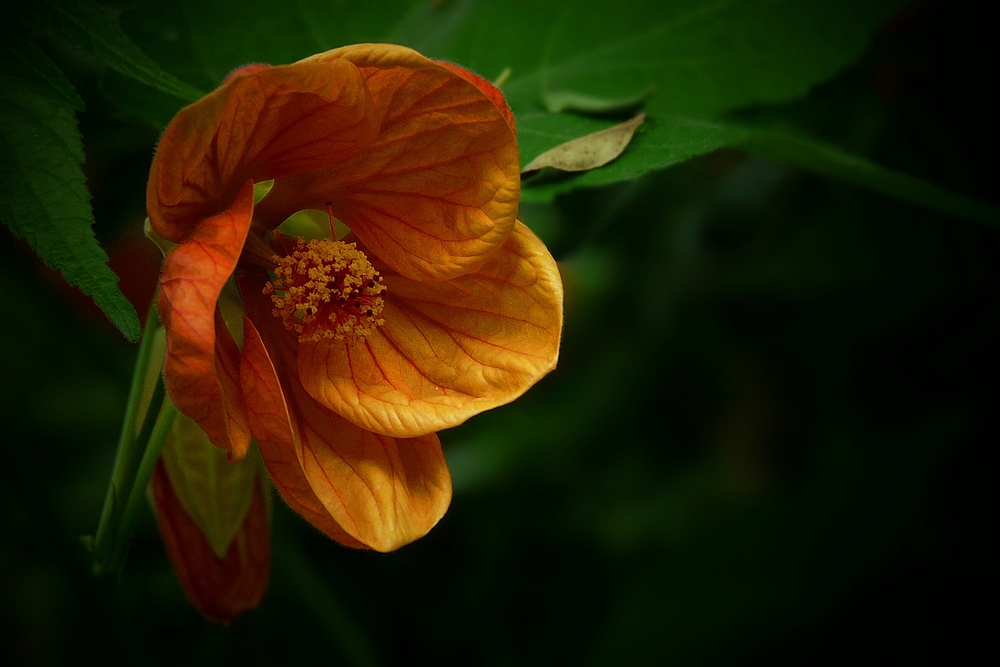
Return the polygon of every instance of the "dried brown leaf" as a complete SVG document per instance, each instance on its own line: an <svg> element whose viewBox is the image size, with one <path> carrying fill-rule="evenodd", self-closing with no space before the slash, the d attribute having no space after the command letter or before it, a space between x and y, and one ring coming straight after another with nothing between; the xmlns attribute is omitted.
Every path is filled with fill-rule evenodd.
<svg viewBox="0 0 1000 667"><path fill-rule="evenodd" d="M645 121L645 113L640 113L632 119L609 128L580 137L559 145L537 156L522 169L522 173L533 171L547 167L551 167L561 171L578 172L591 170L606 165L622 154L632 139L636 130Z"/></svg>

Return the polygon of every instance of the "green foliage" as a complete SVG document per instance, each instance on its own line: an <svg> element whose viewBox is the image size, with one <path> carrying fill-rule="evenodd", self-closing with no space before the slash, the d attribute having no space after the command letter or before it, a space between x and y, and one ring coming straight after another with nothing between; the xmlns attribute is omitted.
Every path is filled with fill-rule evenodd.
<svg viewBox="0 0 1000 667"><path fill-rule="evenodd" d="M875 25L900 3L829 0L806 3L789 0L748 2L685 0L620 6L595 0L558 3L521 2L479 2L469 14L465 30L434 50L436 55L456 60L489 77L507 66L513 70L504 92L516 113L542 108L547 91L566 91L609 99L634 97L655 85L656 91L646 106L651 116L676 115L711 119L729 110L753 104L783 101L807 94L810 86L831 76L860 55Z"/></svg>
<svg viewBox="0 0 1000 667"><path fill-rule="evenodd" d="M134 309L117 287L118 278L107 266L107 254L100 248L92 231L93 219L85 177L80 167L85 157L75 114L84 110L84 103L66 77L32 38L43 32L72 47L79 48L113 68L140 81L187 100L197 99L202 93L164 72L158 65L143 54L102 9L89 0L44 0L29 7L14 9L8 16L0 51L0 179L0 216L16 235L27 240L45 262L90 296L130 341L139 340L140 326Z"/></svg>
<svg viewBox="0 0 1000 667"><path fill-rule="evenodd" d="M611 98L623 98L643 92L652 84L658 88L646 107L651 115L681 115L713 119L725 111L753 104L780 102L807 94L810 86L829 77L860 56L875 26L901 3L897 0L817 0L806 3L795 0L680 0L632 5L583 0L565 3L520 1L477 3L461 33L439 52L489 76L508 65L513 72L504 90L516 112L540 107L545 88ZM517 49L509 37L517 34Z"/></svg>
<svg viewBox="0 0 1000 667"><path fill-rule="evenodd" d="M619 159L604 168L569 177L542 174L526 181L522 197L527 202L546 202L556 195L581 187L603 185L639 176L649 171L665 168L699 155L721 148L740 148L757 155L853 183L883 194L969 220L994 225L1000 224L1000 208L935 186L908 175L880 166L858 155L788 130L755 127L725 122L695 121L670 117L647 120L626 152L633 160ZM557 116L528 113L527 118L540 127L520 130L521 145L558 144L604 126L599 121L575 117L569 122Z"/></svg>
<svg viewBox="0 0 1000 667"><path fill-rule="evenodd" d="M107 256L97 243L91 228L93 221L85 178L79 164L85 159L74 113L83 110L83 102L61 72L37 46L26 41L0 43L0 169L0 217L16 235L27 240L49 266L62 272L67 281L89 294L117 327L131 340L137 340L141 331L134 309L117 288L118 277L107 267Z"/></svg>
<svg viewBox="0 0 1000 667"><path fill-rule="evenodd" d="M770 130L764 135L719 121L729 111L755 105L784 102L806 95L811 87L843 69L862 53L875 26L901 4L900 0L796 2L792 0L742 2L678 0L623 7L598 0L579 0L570 3L469 0L449 2L389 1L358 6L305 0L280 11L270 2L146 3L124 16L124 25L141 45L179 76L205 88L217 85L229 70L249 62L288 63L321 50L366 40L407 44L431 56L458 62L491 79L509 67L512 73L502 88L517 118L522 165L554 146L615 124L605 115L629 113L644 102L649 118L625 153L611 164L581 175L555 178L544 173L525 182L524 201L546 202L558 193L630 179L724 147L738 147L976 221L996 221L998 211L878 166L831 146ZM109 97L127 115L161 129L178 104L165 99L154 105L125 78L105 82Z"/></svg>
<svg viewBox="0 0 1000 667"><path fill-rule="evenodd" d="M954 221L954 216L995 223L996 208L927 184L995 196L996 107L983 83L996 73L990 24L961 4L930 1L874 31L891 2L646 1L361 0L142 0L114 19L152 60L187 86L210 91L233 68L251 61L286 62L341 44L384 39L457 61L492 79L509 65L523 159L644 110L649 116L620 160L574 177L542 172L525 181L520 214L558 258L566 287L566 321L559 367L521 399L441 434L456 492L450 511L428 536L391 555L339 548L279 502L273 516L273 579L261 607L222 629L203 622L186 600L158 539L141 480L110 500L125 529L112 537L115 564L131 546L120 582L124 607L114 616L88 586L90 563L77 538L94 530L135 353L53 299L16 247L0 244L0 369L0 422L6 426L0 468L1 664L71 664L85 654L105 664L312 664L340 657L346 664L683 664L851 662L861 653L878 662L945 662L991 635L981 604L996 599L997 524L996 429L998 230ZM71 175L44 200L68 195L82 246L93 247L76 122L80 110L101 235L141 220L140 202L109 211L108 200L136 199L141 186L114 179L122 169L142 174L157 134L125 125L123 118L161 129L186 100L112 69L68 23L38 27L0 45L1 153L12 135L25 142L16 160L0 160L0 204L13 203L24 165ZM123 467L143 481L160 455L153 447ZM305 214L287 224L305 233L315 223ZM157 419L126 429L150 437ZM46 219L24 217L21 224L34 234ZM602 73L601 54L610 54L619 69Z"/></svg>
<svg viewBox="0 0 1000 667"><path fill-rule="evenodd" d="M567 3L391 0L360 5L307 0L281 7L269 2L147 2L124 14L121 27L90 0L46 0L14 16L14 22L86 52L107 66L100 88L121 114L161 130L181 106L217 85L231 69L250 62L286 63L337 45L366 41L391 41L410 45L432 56L452 60L491 78L508 68L513 73L503 88L517 118L523 164L556 145L614 124L612 116L643 106L650 117L621 157L604 167L571 177L542 173L525 181L524 201L545 202L558 193L630 179L724 147L738 147L972 220L996 223L997 208L956 195L796 133L734 125L724 119L733 110L794 100L859 57L874 27L900 4L897 0L796 2L789 0L718 1L678 0L626 7L594 0ZM11 83L4 95L4 219L18 235L28 239L44 259L92 296L131 340L138 335L138 320L121 295L89 228L92 222L82 172L76 167L83 159L74 117L83 103L60 72L30 40L10 42L3 58Z"/></svg>
<svg viewBox="0 0 1000 667"><path fill-rule="evenodd" d="M647 101L656 91L655 86L650 86L639 94L624 98L612 99L580 94L569 91L561 91L543 87L542 93L543 103L546 110L552 113L559 113L566 111L605 115L612 114L626 113L637 108Z"/></svg>
<svg viewBox="0 0 1000 667"><path fill-rule="evenodd" d="M119 26L92 0L41 0L34 13L35 22L56 38L84 51L119 72L147 85L190 102L202 97L202 92L182 82L162 70L159 65L147 56L124 34Z"/></svg>
<svg viewBox="0 0 1000 667"><path fill-rule="evenodd" d="M107 255L100 247L92 231L93 219L85 176L80 166L85 156L75 114L84 111L84 103L58 66L41 49L37 40L43 33L60 43L84 51L117 72L182 100L193 101L203 94L164 71L132 42L115 22L93 0L42 0L30 6L13 9L7 16L0 54L0 216L16 235L27 240L47 265L61 271L66 280L89 295L130 341L137 341L140 331L137 314L118 288L118 277L107 267ZM170 104L148 107L152 115ZM138 100L147 100L149 96L137 95Z"/></svg>
<svg viewBox="0 0 1000 667"><path fill-rule="evenodd" d="M452 2L417 2L402 0L357 5L307 0L280 9L269 1L228 1L207 4L200 2L145 2L124 17L124 26L145 50L182 78L203 86L217 85L229 70L248 62L288 63L321 50L363 41L389 41L409 45L431 56L453 60L491 79L509 66L513 74L503 88L516 114L541 108L545 93L629 100L657 88L647 106L651 114L713 118L728 110L754 104L785 101L806 94L811 86L835 74L861 54L875 25L901 2L897 0L866 2L859 0L717 2L678 0L623 7L595 0L564 3L531 1L499 2L456 0Z"/></svg>

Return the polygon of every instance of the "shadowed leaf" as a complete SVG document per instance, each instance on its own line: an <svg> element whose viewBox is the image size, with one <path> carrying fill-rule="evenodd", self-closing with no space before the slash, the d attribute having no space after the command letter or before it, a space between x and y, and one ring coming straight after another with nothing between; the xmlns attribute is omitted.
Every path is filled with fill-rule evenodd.
<svg viewBox="0 0 1000 667"><path fill-rule="evenodd" d="M140 325L134 309L117 287L118 277L107 267L107 256L97 243L91 228L93 221L84 174L80 168L84 155L74 113L83 109L83 102L57 67L35 46L26 42L6 41L0 45L0 77L5 82L0 91L0 217L17 236L27 240L47 265L61 271L66 280L89 295L130 341L138 340Z"/></svg>
<svg viewBox="0 0 1000 667"><path fill-rule="evenodd" d="M635 109L652 96L655 92L655 87L650 86L641 92L630 96L612 99L581 94L572 91L543 89L542 94L543 103L547 111L551 113L559 113L565 111L574 111L597 114L613 114Z"/></svg>
<svg viewBox="0 0 1000 667"><path fill-rule="evenodd" d="M166 72L143 52L97 4L89 0L44 0L35 11L36 17L49 33L88 53L115 70L147 85L187 101L194 101L204 94Z"/></svg>
<svg viewBox="0 0 1000 667"><path fill-rule="evenodd" d="M852 183L886 195L972 221L995 225L1000 223L1000 208L990 204L947 190L900 172L879 165L835 146L784 130L672 118L649 120L648 125L656 128L655 132L645 131L633 141L626 156L633 157L638 153L651 169L665 168L699 155L723 148L739 148L754 154ZM557 194L581 187L598 186L639 176L647 171L638 167L635 160L625 161L624 157L602 169L587 172L563 181L532 186L528 182L522 190L522 201L549 201ZM546 132L547 138L567 132L567 127L554 123ZM573 118L571 128L597 125L595 120Z"/></svg>

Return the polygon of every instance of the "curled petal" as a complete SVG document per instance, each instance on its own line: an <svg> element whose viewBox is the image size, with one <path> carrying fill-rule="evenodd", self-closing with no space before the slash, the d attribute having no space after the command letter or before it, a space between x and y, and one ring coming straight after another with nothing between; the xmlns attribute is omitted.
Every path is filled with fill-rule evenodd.
<svg viewBox="0 0 1000 667"><path fill-rule="evenodd" d="M159 530L171 562L186 594L196 608L210 620L227 624L240 614L257 607L267 588L271 562L269 517L263 487L257 484L241 528L231 541L223 559L217 556L208 540L184 509L173 489L162 462L157 467L151 481L151 491Z"/></svg>
<svg viewBox="0 0 1000 667"><path fill-rule="evenodd" d="M248 180L230 209L202 221L189 237L166 256L160 281L159 310L167 332L167 346L164 369L167 388L179 410L197 423L206 433L214 444L229 451L231 459L239 461L246 453L251 441L245 406L238 385L238 349L218 310L218 302L222 289L235 268L249 228L253 207L253 184Z"/></svg>
<svg viewBox="0 0 1000 667"><path fill-rule="evenodd" d="M364 151L321 172L284 185L306 196L299 208L323 208L324 201L332 201L337 217L344 221L373 253L401 274L415 280L438 281L464 274L481 266L491 252L505 241L515 222L520 189L518 152L515 134L497 103L476 85L455 71L404 47L380 44L346 47L318 55L302 62L327 62L344 59L355 63L365 77L380 122L378 136Z"/></svg>
<svg viewBox="0 0 1000 667"><path fill-rule="evenodd" d="M425 535L445 513L451 499L451 481L437 435L431 434L409 440L377 435L358 427L320 405L307 394L292 373L278 371L268 348L283 356L288 355L275 349L286 344L272 335L267 345L249 317L244 323L245 337L241 375L251 408L251 424L274 483L290 505L335 540L350 546L362 545L386 553ZM260 320L266 334L273 324Z"/></svg>
<svg viewBox="0 0 1000 667"><path fill-rule="evenodd" d="M377 126L370 94L358 68L346 60L251 69L230 77L220 88L179 112L164 132L152 165L147 188L147 210L154 230L169 241L180 242L204 218L226 208L247 179L257 181L275 179L328 166L361 150L373 138Z"/></svg>
<svg viewBox="0 0 1000 667"><path fill-rule="evenodd" d="M360 343L326 340L300 344L297 365L303 386L317 401L366 429L397 437L414 437L453 426L482 411L514 400L556 365L562 324L562 285L557 265L541 241L520 221L508 240L479 271L442 283L419 283L385 270L385 323Z"/></svg>

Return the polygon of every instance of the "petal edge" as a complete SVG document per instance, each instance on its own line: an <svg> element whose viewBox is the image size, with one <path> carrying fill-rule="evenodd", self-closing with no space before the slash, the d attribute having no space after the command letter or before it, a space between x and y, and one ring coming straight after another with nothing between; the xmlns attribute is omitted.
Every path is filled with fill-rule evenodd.
<svg viewBox="0 0 1000 667"><path fill-rule="evenodd" d="M306 393L292 373L278 371L267 349L282 345L270 334L268 345L249 317L245 323L246 333L244 355L257 378L246 378L257 387L247 386L255 432L270 470L280 462L285 468L282 479L274 478L283 496L308 494L309 503L304 516L337 541L354 546L329 529L333 523L352 540L378 551L391 551L425 535L443 516L451 500L451 481L437 435L433 434L413 439L396 439L378 435L358 427L317 403ZM277 420L279 432L265 422L274 409L259 402L281 394L287 421ZM276 354L289 360L295 358L276 349ZM293 477L294 490L287 480ZM271 323L264 321L265 332Z"/></svg>

